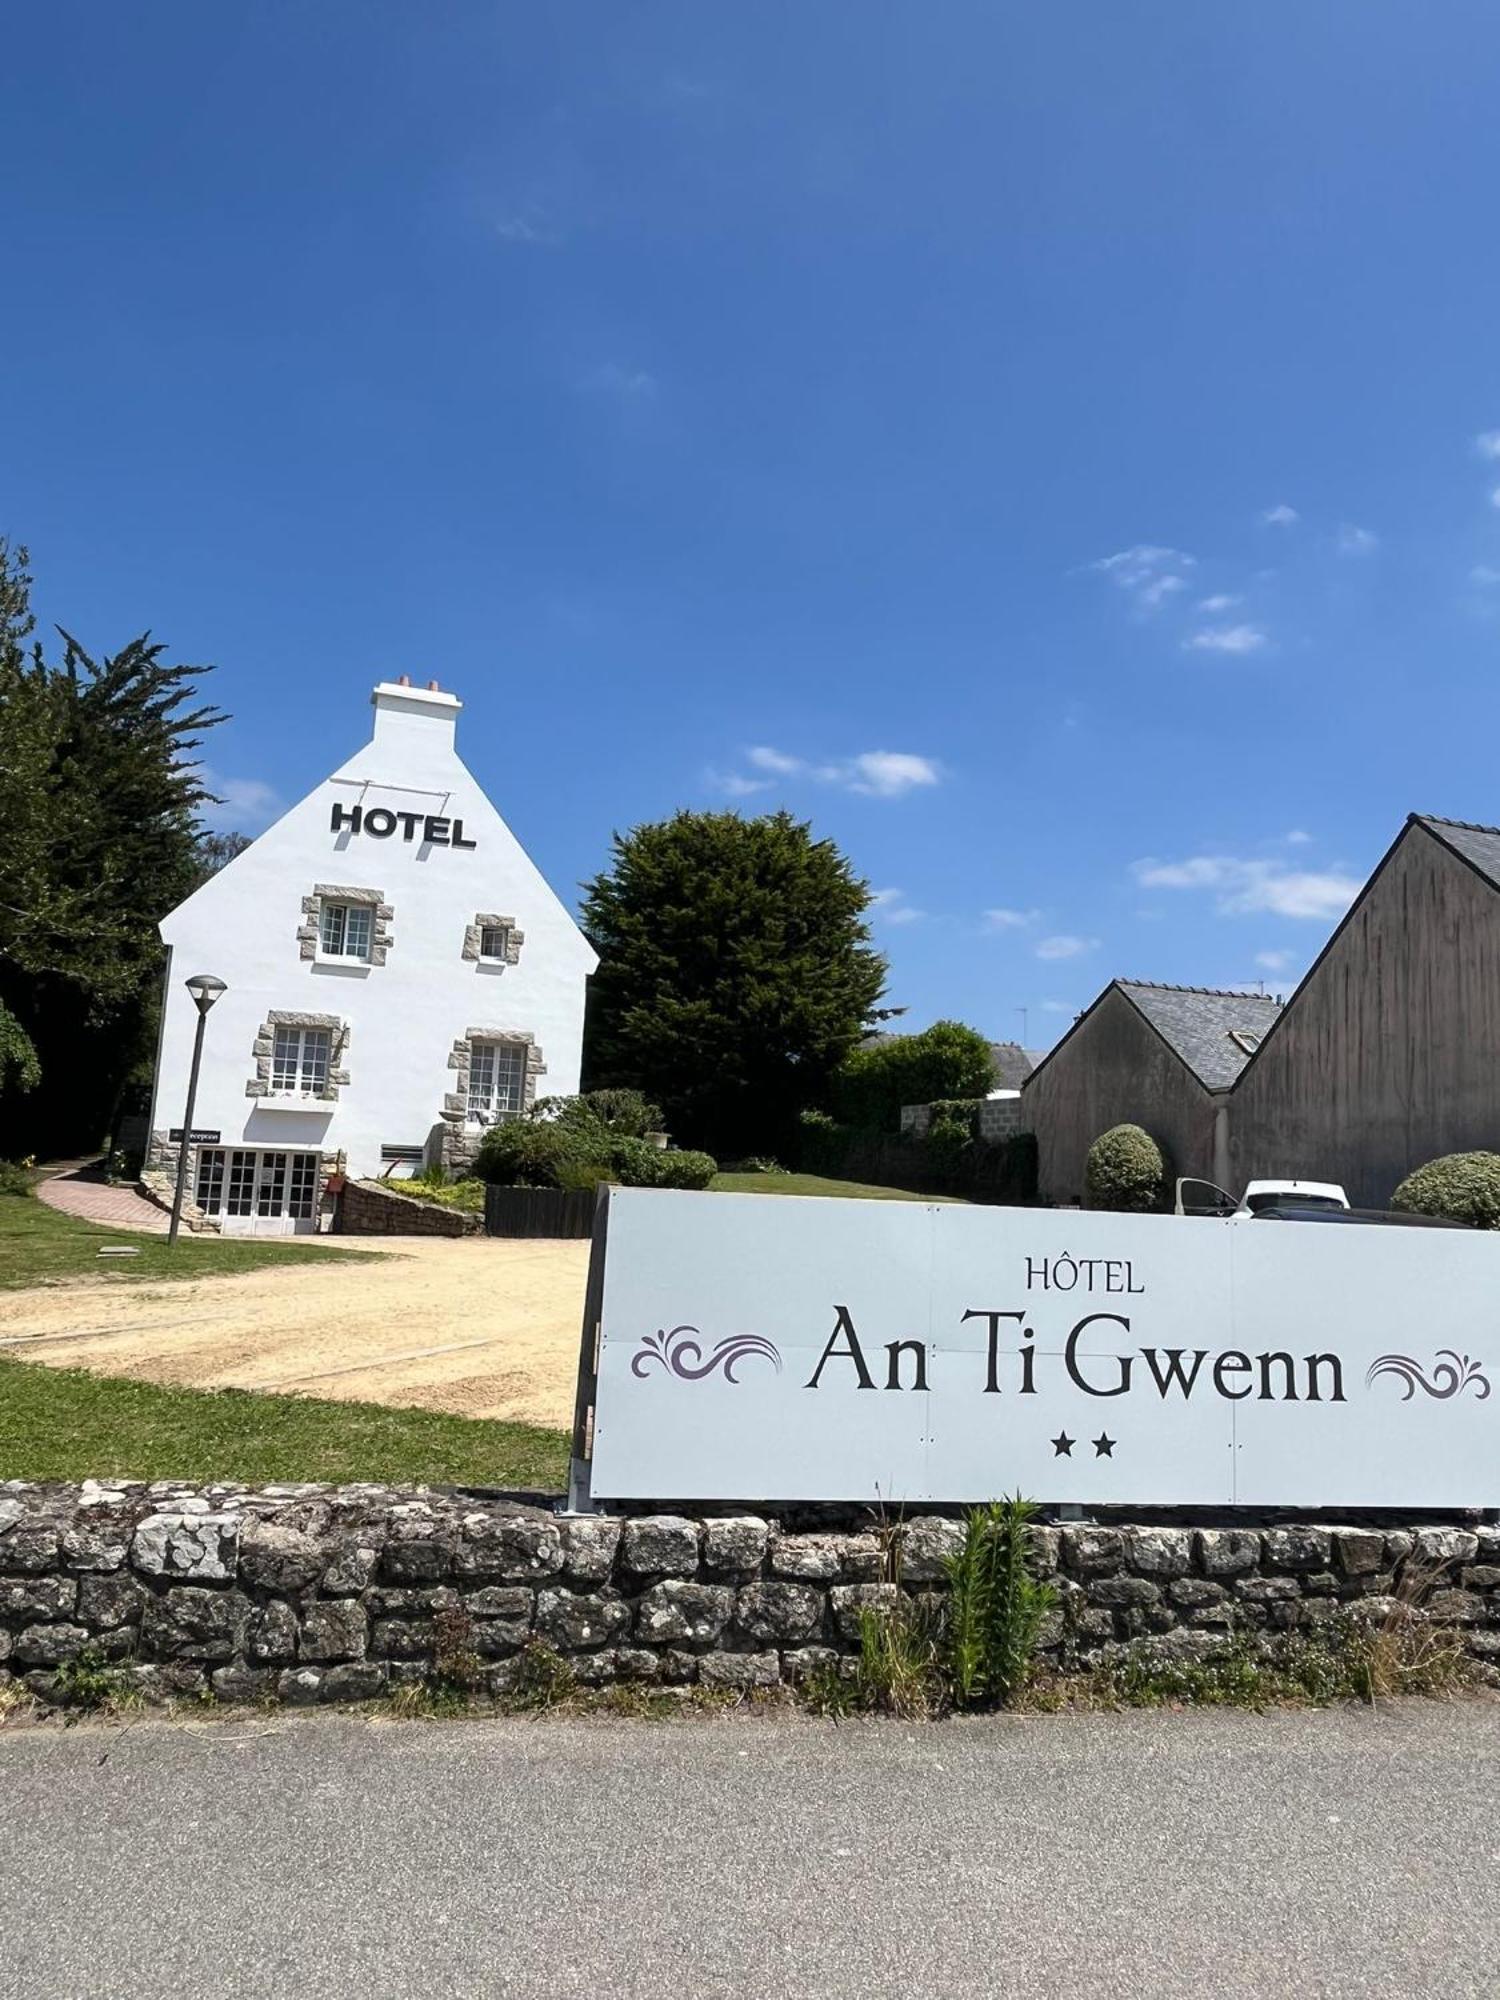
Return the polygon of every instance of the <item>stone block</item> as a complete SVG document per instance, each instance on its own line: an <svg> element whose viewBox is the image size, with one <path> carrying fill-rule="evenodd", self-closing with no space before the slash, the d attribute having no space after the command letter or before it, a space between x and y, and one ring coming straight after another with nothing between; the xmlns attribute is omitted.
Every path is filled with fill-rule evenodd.
<svg viewBox="0 0 1500 2000"><path fill-rule="evenodd" d="M1464 1568L1461 1575L1461 1582L1465 1588L1482 1591L1500 1590L1500 1565L1486 1563L1473 1565Z"/></svg>
<svg viewBox="0 0 1500 2000"><path fill-rule="evenodd" d="M433 1621L418 1619L383 1619L374 1624L370 1647L371 1653L391 1659L416 1659L431 1656L435 1650L436 1636Z"/></svg>
<svg viewBox="0 0 1500 2000"><path fill-rule="evenodd" d="M785 1651L782 1656L782 1677L789 1683L796 1685L836 1667L840 1656L834 1647L822 1645L811 1645Z"/></svg>
<svg viewBox="0 0 1500 2000"><path fill-rule="evenodd" d="M38 1523L15 1526L0 1535L0 1575L39 1574L54 1568L59 1558L60 1531L54 1524Z"/></svg>
<svg viewBox="0 0 1500 2000"><path fill-rule="evenodd" d="M73 1578L36 1575L24 1577L0 1579L0 1616L14 1621L60 1619L72 1617L76 1608L78 1585Z"/></svg>
<svg viewBox="0 0 1500 2000"><path fill-rule="evenodd" d="M1435 1590L1427 1599L1422 1608L1433 1623L1440 1625L1463 1624L1484 1622L1488 1612L1488 1606L1482 1596L1457 1588Z"/></svg>
<svg viewBox="0 0 1500 2000"><path fill-rule="evenodd" d="M81 1580L78 1589L77 1614L79 1621L96 1630L139 1625L148 1591L128 1572L85 1575Z"/></svg>
<svg viewBox="0 0 1500 2000"><path fill-rule="evenodd" d="M597 1583L607 1582L612 1574L621 1534L621 1522L612 1519L580 1516L560 1522L563 1556L563 1574L571 1581Z"/></svg>
<svg viewBox="0 0 1500 2000"><path fill-rule="evenodd" d="M759 1571L766 1555L769 1538L768 1523L757 1517L727 1517L706 1521L703 1539L703 1563L708 1569L719 1574L753 1574Z"/></svg>
<svg viewBox="0 0 1500 2000"><path fill-rule="evenodd" d="M1266 1529L1263 1536L1264 1560L1269 1568L1279 1571L1318 1571L1328 1568L1332 1553L1331 1535L1328 1530L1310 1526L1289 1526Z"/></svg>
<svg viewBox="0 0 1500 2000"><path fill-rule="evenodd" d="M1183 1577L1191 1566L1192 1545L1190 1530L1168 1528L1143 1528L1127 1531L1125 1543L1125 1555L1128 1566L1140 1574L1164 1578Z"/></svg>
<svg viewBox="0 0 1500 2000"><path fill-rule="evenodd" d="M320 1701L324 1677L323 1671L313 1665L284 1669L279 1675L276 1683L278 1698L287 1705L310 1705Z"/></svg>
<svg viewBox="0 0 1500 2000"><path fill-rule="evenodd" d="M131 1546L130 1563L142 1573L198 1583L229 1582L236 1574L241 1523L237 1515L190 1512L161 1513L150 1515L137 1526Z"/></svg>
<svg viewBox="0 0 1500 2000"><path fill-rule="evenodd" d="M556 1519L541 1512L473 1513L464 1518L462 1538L454 1555L454 1571L461 1576L509 1581L521 1581L555 1575L562 1569L564 1557L561 1532Z"/></svg>
<svg viewBox="0 0 1500 2000"><path fill-rule="evenodd" d="M824 1605L822 1593L811 1585L789 1581L754 1582L740 1589L736 1600L735 1625L749 1639L759 1644L796 1644L814 1637L821 1628Z"/></svg>
<svg viewBox="0 0 1500 2000"><path fill-rule="evenodd" d="M186 1661L137 1664L128 1669L131 1684L144 1700L155 1703L187 1698L200 1698L210 1684L205 1669Z"/></svg>
<svg viewBox="0 0 1500 2000"><path fill-rule="evenodd" d="M298 1622L293 1608L285 1602L274 1601L253 1612L247 1626L246 1650L253 1661L276 1662L289 1661L295 1657L298 1635Z"/></svg>
<svg viewBox="0 0 1500 2000"><path fill-rule="evenodd" d="M626 1568L637 1576L689 1578L696 1574L699 1561L699 1524L683 1517L663 1515L639 1517L625 1522L621 1544L622 1559Z"/></svg>
<svg viewBox="0 0 1500 2000"><path fill-rule="evenodd" d="M861 1612L868 1609L889 1611L900 1600L901 1593L897 1585L887 1582L835 1585L829 1590L829 1604L837 1631L844 1640L855 1644L859 1640Z"/></svg>
<svg viewBox="0 0 1500 2000"><path fill-rule="evenodd" d="M699 1656L683 1648L667 1647L660 1656L661 1675L664 1681L679 1685L693 1684L697 1681L700 1662Z"/></svg>
<svg viewBox="0 0 1500 2000"><path fill-rule="evenodd" d="M1154 1605L1160 1602L1160 1587L1148 1578L1137 1576L1117 1576L1091 1580L1087 1587L1088 1600L1095 1606L1113 1609Z"/></svg>
<svg viewBox="0 0 1500 2000"><path fill-rule="evenodd" d="M873 1533L854 1533L834 1538L838 1562L837 1577L840 1582L881 1582L885 1575L885 1557L878 1537Z"/></svg>
<svg viewBox="0 0 1500 2000"><path fill-rule="evenodd" d="M384 1662L362 1660L333 1666L323 1672L319 1696L323 1702L354 1702L376 1699L388 1692L389 1672Z"/></svg>
<svg viewBox="0 0 1500 2000"><path fill-rule="evenodd" d="M381 1550L376 1545L349 1544L322 1571L319 1587L325 1596L359 1595L370 1585L378 1569Z"/></svg>
<svg viewBox="0 0 1500 2000"><path fill-rule="evenodd" d="M130 1548L130 1537L128 1529L102 1524L96 1527L74 1527L63 1532L60 1545L62 1558L68 1569L85 1572L107 1572L119 1570L125 1563Z"/></svg>
<svg viewBox="0 0 1500 2000"><path fill-rule="evenodd" d="M1061 1557L1066 1567L1077 1576L1099 1576L1111 1574L1120 1568L1123 1557L1123 1540L1118 1530L1081 1526L1061 1530Z"/></svg>
<svg viewBox="0 0 1500 2000"><path fill-rule="evenodd" d="M1411 1556L1415 1561L1431 1566L1447 1566L1475 1561L1478 1551L1478 1537L1474 1532L1453 1528L1426 1528L1416 1533Z"/></svg>
<svg viewBox="0 0 1500 2000"><path fill-rule="evenodd" d="M1237 1576L1257 1569L1261 1558L1261 1543L1259 1534L1249 1530L1206 1530L1196 1530L1196 1544L1199 1563L1205 1574L1212 1576Z"/></svg>
<svg viewBox="0 0 1500 2000"><path fill-rule="evenodd" d="M1051 1575L1058 1569L1061 1549L1061 1532L1057 1528L1032 1524L1027 1528L1027 1542L1033 1573L1039 1576Z"/></svg>
<svg viewBox="0 0 1500 2000"><path fill-rule="evenodd" d="M1378 1531L1351 1526L1339 1526L1329 1530L1335 1566L1345 1577L1362 1577L1379 1571L1384 1560L1385 1536Z"/></svg>
<svg viewBox="0 0 1500 2000"><path fill-rule="evenodd" d="M962 1521L933 1516L914 1519L905 1527L900 1544L901 1576L908 1583L938 1582L946 1577L948 1560L962 1549L966 1530Z"/></svg>
<svg viewBox="0 0 1500 2000"><path fill-rule="evenodd" d="M780 1679L780 1661L777 1652L744 1653L716 1653L705 1656L700 1663L699 1680L701 1685L713 1688L742 1690L779 1685Z"/></svg>
<svg viewBox="0 0 1500 2000"><path fill-rule="evenodd" d="M142 1643L145 1650L168 1659L227 1663L240 1649L251 1607L239 1592L192 1585L171 1587L164 1595L148 1597L143 1608Z"/></svg>
<svg viewBox="0 0 1500 2000"><path fill-rule="evenodd" d="M71 1623L32 1624L15 1634L12 1647L12 1659L19 1664L37 1666L55 1666L72 1658L90 1643L90 1634L81 1626Z"/></svg>
<svg viewBox="0 0 1500 2000"><path fill-rule="evenodd" d="M850 1538L816 1535L785 1535L777 1532L769 1540L767 1566L773 1577L810 1581L829 1581L841 1575L846 1554L845 1544ZM878 1560L878 1545L872 1536L869 1542L876 1547Z"/></svg>
<svg viewBox="0 0 1500 2000"><path fill-rule="evenodd" d="M619 1596L575 1593L553 1589L543 1589L536 1595L535 1630L561 1652L605 1646L626 1634L632 1625L632 1606ZM672 1630L663 1635L669 1637L689 1637L689 1632Z"/></svg>
<svg viewBox="0 0 1500 2000"><path fill-rule="evenodd" d="M214 1669L210 1677L214 1693L219 1700L229 1703L249 1703L259 1701L274 1689L276 1677L273 1670L236 1663Z"/></svg>
<svg viewBox="0 0 1500 2000"><path fill-rule="evenodd" d="M357 1601L348 1597L310 1603L303 1611L299 1655L303 1661L323 1663L363 1659L368 1639L368 1622L365 1610Z"/></svg>
<svg viewBox="0 0 1500 2000"><path fill-rule="evenodd" d="M240 1539L240 1576L243 1583L280 1595L290 1595L317 1581L327 1563L327 1545L316 1537L273 1520L253 1520L246 1523Z"/></svg>
<svg viewBox="0 0 1500 2000"><path fill-rule="evenodd" d="M636 1637L650 1644L687 1641L698 1646L711 1645L720 1635L734 1610L735 1592L729 1586L701 1584L669 1579L656 1584L639 1599L636 1615Z"/></svg>
<svg viewBox="0 0 1500 2000"><path fill-rule="evenodd" d="M1228 1593L1224 1586L1212 1580L1194 1577L1178 1577L1168 1585L1168 1595L1175 1604L1189 1609L1202 1608L1220 1604L1226 1601Z"/></svg>
<svg viewBox="0 0 1500 2000"><path fill-rule="evenodd" d="M1243 1601L1262 1604L1297 1600L1301 1593L1299 1584L1291 1576L1272 1576L1268 1577L1247 1577L1238 1579L1234 1586L1236 1594Z"/></svg>

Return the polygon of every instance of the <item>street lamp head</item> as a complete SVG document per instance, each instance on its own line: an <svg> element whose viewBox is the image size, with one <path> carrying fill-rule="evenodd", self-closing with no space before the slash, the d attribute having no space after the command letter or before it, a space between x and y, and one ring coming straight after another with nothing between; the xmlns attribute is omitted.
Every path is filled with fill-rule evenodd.
<svg viewBox="0 0 1500 2000"><path fill-rule="evenodd" d="M185 982L187 989L192 995L200 1015L205 1015L217 1000L226 990L226 983L213 975L195 975Z"/></svg>

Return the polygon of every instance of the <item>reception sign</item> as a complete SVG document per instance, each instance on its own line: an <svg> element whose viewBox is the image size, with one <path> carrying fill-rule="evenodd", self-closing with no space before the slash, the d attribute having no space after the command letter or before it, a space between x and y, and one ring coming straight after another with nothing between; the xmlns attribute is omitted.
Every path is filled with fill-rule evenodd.
<svg viewBox="0 0 1500 2000"><path fill-rule="evenodd" d="M594 1245L575 1446L575 1485L598 1499L972 1502L1019 1490L1044 1503L1488 1507L1500 1494L1500 1235L1424 1229L610 1189Z"/></svg>

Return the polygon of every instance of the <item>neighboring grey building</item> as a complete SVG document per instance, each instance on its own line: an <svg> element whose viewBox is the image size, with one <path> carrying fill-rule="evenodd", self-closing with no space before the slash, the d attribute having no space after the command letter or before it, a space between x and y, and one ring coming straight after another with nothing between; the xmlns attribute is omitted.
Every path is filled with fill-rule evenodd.
<svg viewBox="0 0 1500 2000"><path fill-rule="evenodd" d="M1044 1202L1065 1203L1083 1199L1085 1157L1095 1137L1120 1122L1139 1123L1166 1149L1173 1173L1220 1180L1228 1170L1228 1095L1277 1019L1282 1003L1259 993L1114 980L1034 1069L1023 1082L1021 1126L1037 1135L1039 1155L1039 1191Z"/></svg>
<svg viewBox="0 0 1500 2000"><path fill-rule="evenodd" d="M1014 1041L1000 1041L989 1044L995 1066L995 1076L992 1088L1021 1090L1027 1079L1043 1058L1042 1053L1026 1050Z"/></svg>
<svg viewBox="0 0 1500 2000"><path fill-rule="evenodd" d="M1238 1080L1231 1105L1229 1177L1224 1182L1237 1188L1248 1178L1288 1175L1341 1181L1355 1206L1385 1206L1405 1173L1428 1160L1453 1151L1500 1150L1500 829L1413 814Z"/></svg>

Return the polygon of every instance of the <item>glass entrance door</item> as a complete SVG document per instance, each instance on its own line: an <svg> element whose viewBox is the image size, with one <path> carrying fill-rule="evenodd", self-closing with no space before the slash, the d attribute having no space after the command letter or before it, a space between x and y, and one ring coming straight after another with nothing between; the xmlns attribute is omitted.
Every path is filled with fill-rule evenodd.
<svg viewBox="0 0 1500 2000"><path fill-rule="evenodd" d="M196 1188L198 1205L205 1214L218 1220L224 1235L284 1235L315 1232L317 1224L318 1176L320 1157L316 1152L243 1148L202 1148L198 1154Z"/></svg>

